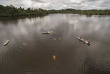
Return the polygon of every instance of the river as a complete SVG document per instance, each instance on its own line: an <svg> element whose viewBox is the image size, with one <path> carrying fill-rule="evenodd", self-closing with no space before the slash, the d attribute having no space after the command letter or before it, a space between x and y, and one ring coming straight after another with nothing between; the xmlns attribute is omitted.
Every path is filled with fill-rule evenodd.
<svg viewBox="0 0 110 74"><path fill-rule="evenodd" d="M96 15L90 16L74 14L50 14L48 15L43 17L23 18L0 18L0 74L110 74L110 39L109 41L110 35L110 16L100 16ZM79 36L91 42L91 45L89 46L78 40L77 39L78 35ZM47 31L52 31L55 33L51 34L42 34L42 33ZM6 40L10 40L9 44L5 46L3 46L3 44ZM57 57L56 58L55 61L53 61L53 56Z"/></svg>

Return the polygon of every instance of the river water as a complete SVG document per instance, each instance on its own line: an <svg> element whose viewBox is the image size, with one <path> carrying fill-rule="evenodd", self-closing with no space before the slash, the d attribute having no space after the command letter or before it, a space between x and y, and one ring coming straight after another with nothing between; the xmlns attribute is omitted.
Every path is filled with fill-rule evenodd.
<svg viewBox="0 0 110 74"><path fill-rule="evenodd" d="M0 18L0 74L110 74L110 16L95 16L97 15L90 16L74 14L51 14L43 17L25 18ZM90 47L76 39L78 36L82 37L87 40L91 42L91 43ZM55 33L46 35L42 34L42 33L47 31L55 31L53 32ZM7 46L3 46L3 44L6 40L10 40L9 44ZM56 57L55 61L53 61L53 56L57 56Z"/></svg>

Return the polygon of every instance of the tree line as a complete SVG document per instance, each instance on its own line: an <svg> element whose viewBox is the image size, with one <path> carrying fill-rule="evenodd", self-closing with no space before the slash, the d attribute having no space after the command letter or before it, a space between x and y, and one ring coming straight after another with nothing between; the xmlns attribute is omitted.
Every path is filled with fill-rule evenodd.
<svg viewBox="0 0 110 74"><path fill-rule="evenodd" d="M82 10L70 9L63 9L61 10L49 10L50 13L67 13L80 14L93 15L110 15L110 10L98 10L94 9L90 10Z"/></svg>
<svg viewBox="0 0 110 74"><path fill-rule="evenodd" d="M6 17L10 17L11 15L11 17L16 16L42 16L48 14L48 11L40 8L38 9L33 9L29 8L25 9L20 7L18 8L15 7L11 5L10 6L6 6L0 5L0 16Z"/></svg>
<svg viewBox="0 0 110 74"><path fill-rule="evenodd" d="M61 13L67 13L80 14L93 15L110 15L110 10L94 10L96 9L88 10L83 10L69 9L55 10L45 10L40 8L38 9L33 9L29 8L25 9L20 7L18 8L15 7L11 5L10 6L6 6L0 5L0 16L3 17L7 17L20 16L43 16L48 14Z"/></svg>

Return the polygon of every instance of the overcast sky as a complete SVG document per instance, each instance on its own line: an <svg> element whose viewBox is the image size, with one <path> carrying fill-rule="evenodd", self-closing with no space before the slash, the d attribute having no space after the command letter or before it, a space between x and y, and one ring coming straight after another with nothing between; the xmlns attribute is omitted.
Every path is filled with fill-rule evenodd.
<svg viewBox="0 0 110 74"><path fill-rule="evenodd" d="M51 9L64 9L68 8L79 9L110 9L110 0L0 0L0 5L6 5L4 6L8 5L12 5L18 7L28 8L28 7L32 8L36 8Z"/></svg>

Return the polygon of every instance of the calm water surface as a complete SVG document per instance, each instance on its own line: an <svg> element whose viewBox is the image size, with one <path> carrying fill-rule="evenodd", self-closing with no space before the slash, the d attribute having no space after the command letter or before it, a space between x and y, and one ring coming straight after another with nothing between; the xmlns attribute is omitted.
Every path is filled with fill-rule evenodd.
<svg viewBox="0 0 110 74"><path fill-rule="evenodd" d="M110 74L110 16L91 16L72 14L51 14L49 15L44 17L28 18L21 19L15 18L0 18L0 74ZM86 39L92 43L90 46L88 46L77 40L76 36L80 36ZM46 31L53 31L56 33L48 35L44 35L41 33ZM10 40L10 42L7 46L3 46L3 44L6 40ZM57 56L56 57L55 63L53 60L53 55Z"/></svg>

